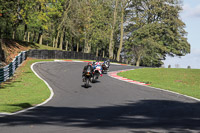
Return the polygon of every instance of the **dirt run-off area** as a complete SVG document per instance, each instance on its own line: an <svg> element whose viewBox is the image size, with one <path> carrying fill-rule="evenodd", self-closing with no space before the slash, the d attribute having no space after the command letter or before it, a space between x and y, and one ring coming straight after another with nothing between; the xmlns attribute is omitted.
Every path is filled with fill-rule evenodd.
<svg viewBox="0 0 200 133"><path fill-rule="evenodd" d="M24 51L34 48L36 48L36 46L32 43L25 42L12 40L6 39L2 39L2 50L0 47L0 56L1 54L0 58L1 57L0 61L1 65L0 67L7 65L11 62L12 62L12 61L15 57L16 56L21 52Z"/></svg>

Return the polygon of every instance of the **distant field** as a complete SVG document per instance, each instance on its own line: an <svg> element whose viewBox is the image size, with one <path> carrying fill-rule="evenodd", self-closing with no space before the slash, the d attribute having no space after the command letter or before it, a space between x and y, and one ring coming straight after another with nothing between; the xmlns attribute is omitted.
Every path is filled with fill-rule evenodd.
<svg viewBox="0 0 200 133"><path fill-rule="evenodd" d="M169 68L171 69L163 68L145 68L141 69L138 69L125 72L118 73L118 75L130 79L151 84L150 86L154 87L168 90L176 92L190 96L200 99L200 69L177 69Z"/></svg>

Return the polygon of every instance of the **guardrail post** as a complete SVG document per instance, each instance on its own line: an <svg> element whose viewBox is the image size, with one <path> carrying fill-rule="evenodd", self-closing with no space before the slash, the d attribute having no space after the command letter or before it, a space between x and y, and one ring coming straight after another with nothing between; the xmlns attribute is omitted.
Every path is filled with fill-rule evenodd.
<svg viewBox="0 0 200 133"><path fill-rule="evenodd" d="M4 69L2 68L0 68L0 85L2 81L3 83L4 79Z"/></svg>

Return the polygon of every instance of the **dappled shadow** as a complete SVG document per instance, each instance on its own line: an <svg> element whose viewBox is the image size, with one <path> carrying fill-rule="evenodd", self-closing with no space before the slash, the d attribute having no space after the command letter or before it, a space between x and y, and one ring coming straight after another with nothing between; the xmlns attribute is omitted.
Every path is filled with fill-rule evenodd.
<svg viewBox="0 0 200 133"><path fill-rule="evenodd" d="M28 103L22 103L18 104L7 104L7 106L14 106L19 107L25 109L31 107L32 107L32 105Z"/></svg>
<svg viewBox="0 0 200 133"><path fill-rule="evenodd" d="M40 47L34 44L36 43L33 43L25 41L17 40L3 39L3 43L9 48L14 48L12 47L19 48L21 47L19 46L30 47L36 49L37 49ZM16 43L20 44L21 45L16 45Z"/></svg>
<svg viewBox="0 0 200 133"><path fill-rule="evenodd" d="M176 101L156 100L144 100L137 103L131 102L121 105L110 106L90 108L82 107L57 107L43 106L19 115L15 116L10 116L4 117L0 119L0 125L11 126L16 125L25 125L29 124L42 125L50 125L67 126L87 128L99 128L101 129L118 128L141 129L156 128L168 130L176 129L181 131L191 129L200 130L200 103L185 103Z"/></svg>
<svg viewBox="0 0 200 133"><path fill-rule="evenodd" d="M9 89L10 87L14 87L14 84L17 83L22 82L20 81L13 80L12 78L10 79L9 79L1 84L0 87L0 89Z"/></svg>
<svg viewBox="0 0 200 133"><path fill-rule="evenodd" d="M31 72L24 72L22 73L29 74L33 72Z"/></svg>
<svg viewBox="0 0 200 133"><path fill-rule="evenodd" d="M26 42L28 41L15 40L15 41L21 45L26 47L30 47L36 49L38 49L40 47L34 44L36 43Z"/></svg>

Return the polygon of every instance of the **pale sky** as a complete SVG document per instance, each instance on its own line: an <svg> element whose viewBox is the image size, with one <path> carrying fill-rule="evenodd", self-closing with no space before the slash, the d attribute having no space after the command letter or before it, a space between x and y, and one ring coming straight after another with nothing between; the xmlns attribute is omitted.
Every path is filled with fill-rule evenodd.
<svg viewBox="0 0 200 133"><path fill-rule="evenodd" d="M187 66L191 66L191 68L196 68L200 69L200 0L183 0L183 10L181 14L180 14L182 21L186 24L186 28L185 29L188 33L187 37L189 42L191 46L191 53L184 56L180 58L178 57L168 57L164 62L165 67L168 67L166 66L170 65L175 68L175 64L179 64L180 68L187 68Z"/></svg>

